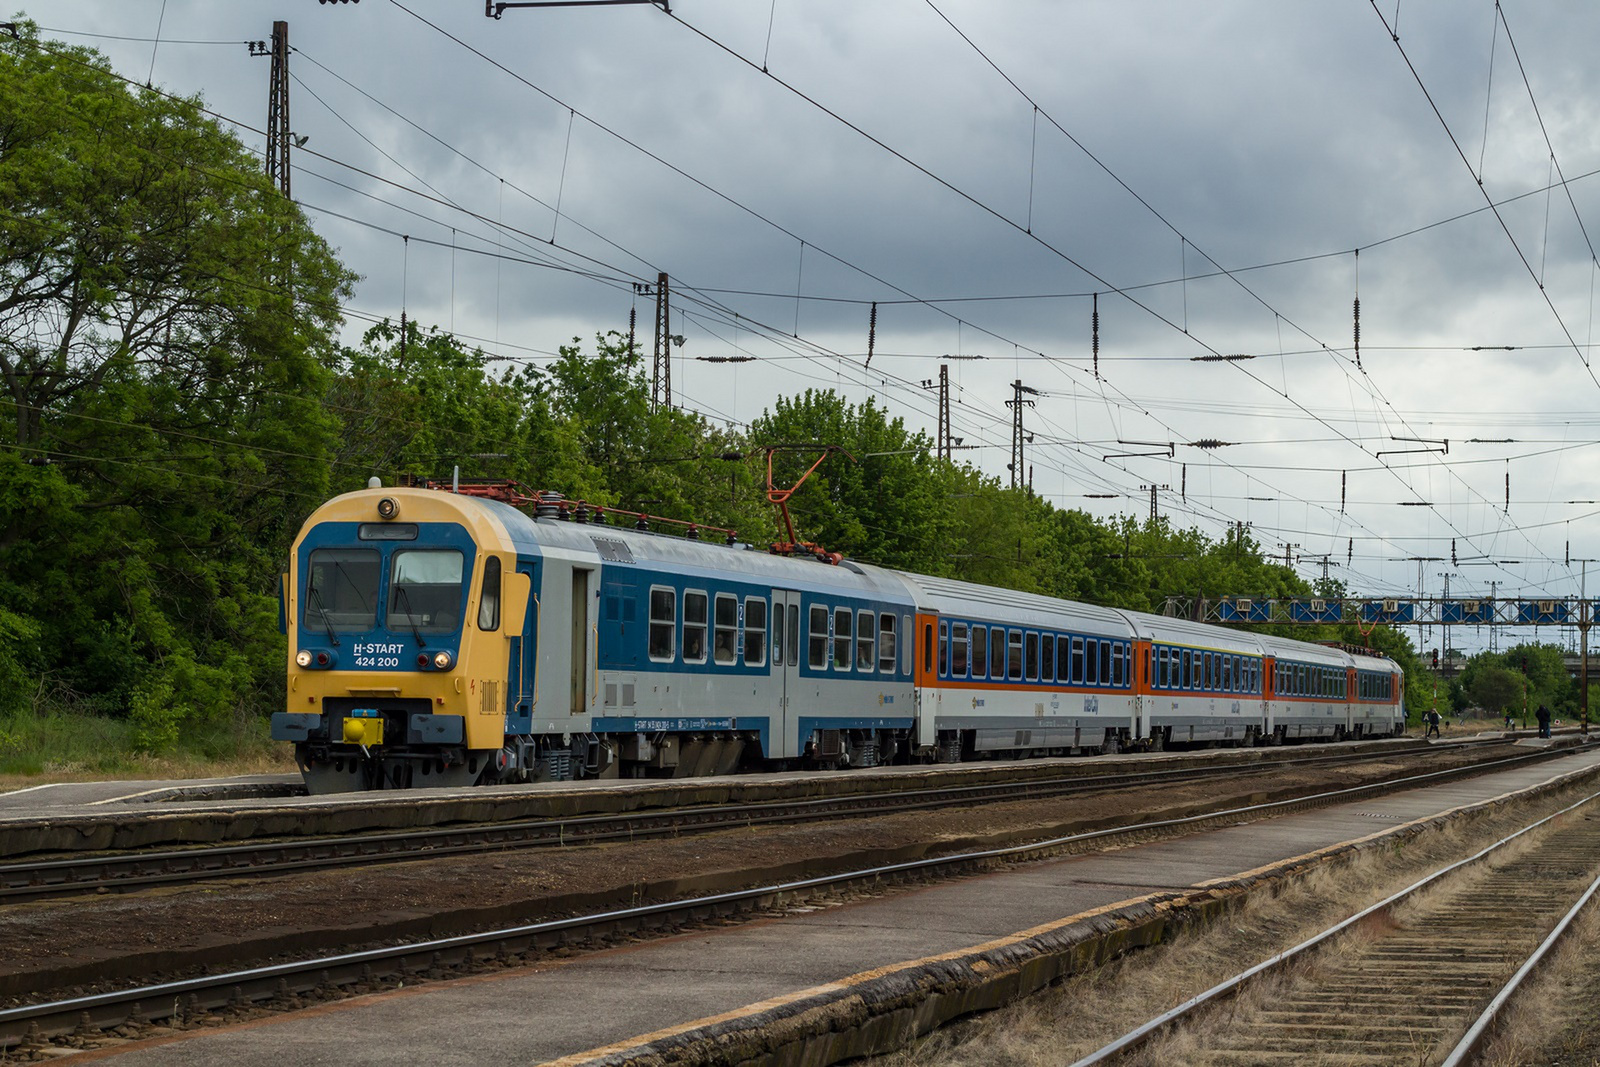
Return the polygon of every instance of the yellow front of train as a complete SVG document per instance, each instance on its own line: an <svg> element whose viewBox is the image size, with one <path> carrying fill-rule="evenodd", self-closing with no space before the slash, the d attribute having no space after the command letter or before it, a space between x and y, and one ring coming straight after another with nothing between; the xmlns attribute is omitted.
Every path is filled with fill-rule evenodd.
<svg viewBox="0 0 1600 1067"><path fill-rule="evenodd" d="M478 499L429 489L374 488L333 498L310 516L293 546L283 588L288 653L286 709L272 716L272 738L292 742L309 792L324 793L369 789L464 785L503 774L516 754L506 749L508 680L512 640L519 638L529 591L502 521Z"/></svg>

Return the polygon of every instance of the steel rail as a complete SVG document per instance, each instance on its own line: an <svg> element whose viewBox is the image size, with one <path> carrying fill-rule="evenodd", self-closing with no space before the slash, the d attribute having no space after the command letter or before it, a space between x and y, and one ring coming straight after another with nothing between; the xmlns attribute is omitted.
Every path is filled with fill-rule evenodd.
<svg viewBox="0 0 1600 1067"><path fill-rule="evenodd" d="M1575 903L1493 999L1443 1062L1441 1067L1460 1067L1473 1061L1501 1011L1566 934L1571 925L1600 889L1599 875Z"/></svg>
<svg viewBox="0 0 1600 1067"><path fill-rule="evenodd" d="M511 849L640 839L730 828L811 820L823 815L860 816L942 808L982 801L1026 800L1154 784L1196 781L1214 777L1356 763L1438 751L1434 749L1391 753L1334 753L1251 764L1140 771L851 794L844 796L694 807L448 827L176 849L147 850L0 865L0 903L74 894L196 882L213 878L266 875L366 863L394 862ZM1449 747L1467 747L1484 742L1456 742Z"/></svg>
<svg viewBox="0 0 1600 1067"><path fill-rule="evenodd" d="M1157 831L1175 832L1253 820L1267 814L1288 814L1364 796L1473 775L1489 767L1524 763L1549 757L1546 751L1479 764L1211 813L1101 829L1029 843L923 859L745 889L451 937L321 957L0 1010L0 1049L83 1028L111 1028L132 1020L142 1021L377 979L383 975L414 973L413 960L427 959L424 976L441 975L447 966L476 960L475 951L491 945L499 956L675 921L693 921L765 907L819 891L952 875L968 869L986 869L995 864L1042 858L1081 845L1134 835L1144 838Z"/></svg>
<svg viewBox="0 0 1600 1067"><path fill-rule="evenodd" d="M1237 991L1251 980L1280 968L1303 953L1321 945L1372 916L1387 912L1425 888L1458 871L1477 863L1523 836L1599 798L1600 793L1594 793L1491 844L1469 857L1446 866L1292 947L1196 995L1093 1052L1073 1062L1069 1067L1090 1067L1108 1062L1141 1045L1206 1004ZM1598 878L1547 941L1554 939L1565 929L1571 917L1593 895L1600 883ZM1472 1030L1480 1032L1510 993L1503 991ZM1515 983L1543 956L1542 946L1512 979Z"/></svg>

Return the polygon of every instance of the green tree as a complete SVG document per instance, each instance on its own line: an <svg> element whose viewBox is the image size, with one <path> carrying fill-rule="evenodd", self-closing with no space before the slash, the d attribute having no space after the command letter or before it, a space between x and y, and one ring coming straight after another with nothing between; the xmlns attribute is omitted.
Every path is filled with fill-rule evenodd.
<svg viewBox="0 0 1600 1067"><path fill-rule="evenodd" d="M1470 684L1466 687L1470 697L1475 704L1493 715L1501 715L1508 709L1520 714L1523 705L1525 681L1518 674L1499 665L1491 664L1476 672Z"/></svg>
<svg viewBox="0 0 1600 1067"><path fill-rule="evenodd" d="M0 388L11 410L0 431L5 486L0 491L0 609L31 624L32 667L57 691L122 714L136 703L180 719L216 717L281 683L281 643L275 636L272 579L303 502L324 496L329 428L319 401L349 276L298 210L266 181L249 151L202 112L198 103L128 86L94 52L47 43L26 23L0 45Z"/></svg>
<svg viewBox="0 0 1600 1067"><path fill-rule="evenodd" d="M950 482L935 476L931 441L925 433L908 431L901 419L892 419L873 399L856 406L832 391L810 389L799 397L781 399L752 424L750 438L756 448L779 447L772 460L776 487L791 488L830 445L843 453L830 455L788 502L799 540L817 542L829 550L874 563L920 572L944 573L949 558L961 552L951 544Z"/></svg>
<svg viewBox="0 0 1600 1067"><path fill-rule="evenodd" d="M480 349L468 349L449 333L408 322L403 343L399 327L387 319L366 331L359 347L345 350L326 397L327 410L342 428L333 458L337 489L358 489L372 475L392 481L402 474L448 482L458 470L463 479L511 479L536 489L557 488L573 496L593 493L603 484L603 475L585 458L577 432L552 415L549 383L534 367L506 366L497 377L490 371L490 360Z"/></svg>

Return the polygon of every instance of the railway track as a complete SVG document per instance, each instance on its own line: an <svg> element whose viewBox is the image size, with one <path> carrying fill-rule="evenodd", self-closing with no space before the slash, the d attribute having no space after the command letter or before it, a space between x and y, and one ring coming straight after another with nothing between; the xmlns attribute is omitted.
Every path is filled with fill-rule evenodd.
<svg viewBox="0 0 1600 1067"><path fill-rule="evenodd" d="M67 858L41 858L0 865L0 902L14 902L94 892L121 891L223 878L256 876L511 849L561 846L682 835L827 818L880 815L967 805L1065 796L1155 784L1182 784L1211 778L1286 769L1310 769L1394 759L1396 754L1341 753L1281 761L1244 768L1235 765L1085 776L1077 774L1055 778L752 803L712 805L641 812L513 821L428 829L257 841L230 845L105 853ZM1483 770L1505 765L1499 760L1480 765ZM1453 768L1449 773L1470 773L1476 768Z"/></svg>
<svg viewBox="0 0 1600 1067"><path fill-rule="evenodd" d="M173 1020L181 1023L221 1012L241 1018L255 1012L292 1009L324 1000L433 979L445 979L504 966L520 966L550 950L574 943L600 943L614 938L783 909L892 885L943 878L1129 841L1142 841L1317 808L1416 784L1435 783L1489 769L1483 764L1414 776L1399 782L1373 783L1213 813L1103 829L1026 844L939 857L458 936L330 955L312 955L297 961L0 1009L0 1048L37 1049L53 1035L74 1034L89 1040L96 1031ZM1494 762L1498 767L1544 756L1538 753ZM314 952L315 937L306 940L307 953Z"/></svg>
<svg viewBox="0 0 1600 1067"><path fill-rule="evenodd" d="M1326 1065L1396 1063L1453 1067L1470 1062L1503 1008L1600 887L1600 794L1595 794L1440 871L1285 952L1218 985L1075 1063L1073 1067L1119 1063L1172 1062L1173 1048L1156 1043L1181 1025L1181 1061L1203 1067L1234 1067L1278 1063ZM1218 1003L1271 976L1279 981L1267 1003L1238 1006ZM1290 975L1282 972L1292 961L1300 966Z"/></svg>

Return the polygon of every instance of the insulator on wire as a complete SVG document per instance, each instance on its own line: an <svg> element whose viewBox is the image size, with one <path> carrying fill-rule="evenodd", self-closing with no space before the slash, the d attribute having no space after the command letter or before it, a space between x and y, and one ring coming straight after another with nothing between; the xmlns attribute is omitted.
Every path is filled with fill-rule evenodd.
<svg viewBox="0 0 1600 1067"><path fill-rule="evenodd" d="M1093 367L1094 376L1098 380L1100 376L1098 368L1099 340L1098 292L1093 294L1092 315L1092 345Z"/></svg>
<svg viewBox="0 0 1600 1067"><path fill-rule="evenodd" d="M1360 340L1360 301L1358 296L1354 299L1353 306L1354 332L1354 347L1355 359L1358 369L1361 369Z"/></svg>
<svg viewBox="0 0 1600 1067"><path fill-rule="evenodd" d="M874 351L876 321L877 315L877 303L875 300L871 306L869 321L869 333L866 360L863 367L869 366Z"/></svg>

